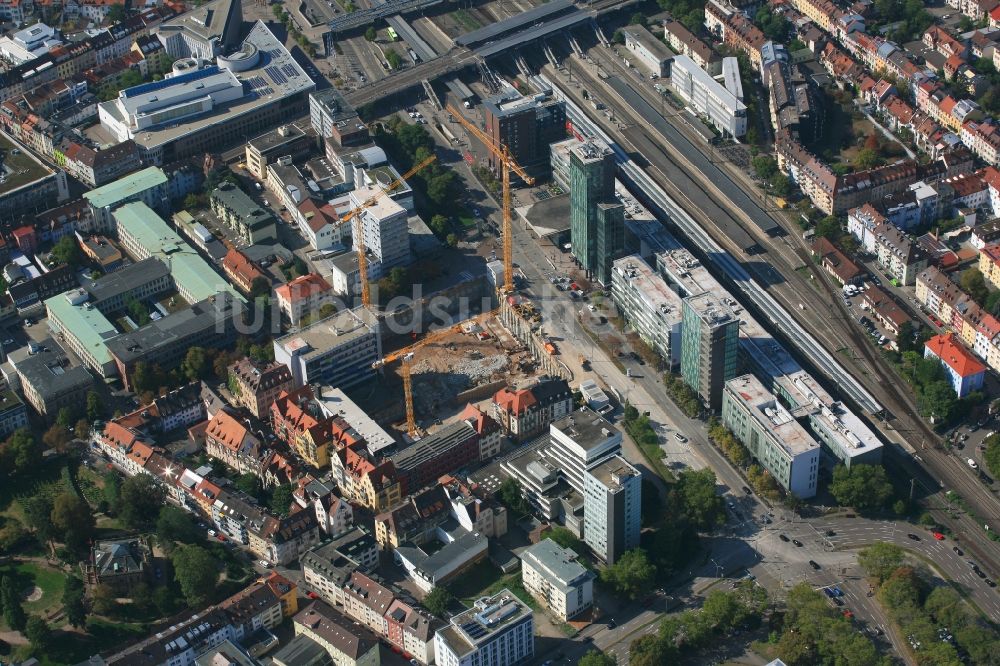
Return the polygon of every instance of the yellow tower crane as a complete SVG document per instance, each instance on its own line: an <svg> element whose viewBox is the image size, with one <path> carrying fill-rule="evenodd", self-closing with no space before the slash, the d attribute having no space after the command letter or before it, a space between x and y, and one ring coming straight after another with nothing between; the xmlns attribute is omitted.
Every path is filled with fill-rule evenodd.
<svg viewBox="0 0 1000 666"><path fill-rule="evenodd" d="M452 105L448 105L447 110L461 125L481 142L494 156L501 166L502 174L502 228L501 232L503 247L504 292L509 294L513 289L512 231L511 208L510 175L512 171L516 174L528 185L534 184L534 180L516 161L511 155L507 146L494 140L476 126L464 118L460 112Z"/></svg>
<svg viewBox="0 0 1000 666"><path fill-rule="evenodd" d="M382 198L403 184L406 180L419 172L437 159L434 154L415 165L386 188L382 189L355 208L346 213L341 220L342 224L347 223L356 218L360 221L352 226L352 232L357 246L359 275L361 286L362 304L367 307L371 305L370 285L368 281L366 249L359 214L368 208L374 205Z"/></svg>
<svg viewBox="0 0 1000 666"><path fill-rule="evenodd" d="M417 436L418 432L416 424L412 395L411 366L416 352L425 346L440 340L457 331L470 322L480 323L497 311L492 310L448 327L435 330L428 333L421 339L406 347L395 351L373 363L372 367L378 369L383 368L397 360L401 362L401 374L403 382L407 427L408 434L412 437Z"/></svg>

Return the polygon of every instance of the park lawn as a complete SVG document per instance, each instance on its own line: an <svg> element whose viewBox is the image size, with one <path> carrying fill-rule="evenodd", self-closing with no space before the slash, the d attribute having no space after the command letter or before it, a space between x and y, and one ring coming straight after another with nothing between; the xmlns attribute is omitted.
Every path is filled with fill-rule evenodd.
<svg viewBox="0 0 1000 666"><path fill-rule="evenodd" d="M20 562L14 561L0 567L0 576L13 576L19 588L27 591L33 586L39 587L42 591L42 596L38 601L24 602L23 606L25 611L30 614L44 614L61 604L66 575L63 571L33 562Z"/></svg>
<svg viewBox="0 0 1000 666"><path fill-rule="evenodd" d="M476 600L484 596L490 596L506 588L532 609L538 611L539 605L524 588L521 582L521 576L520 572L504 576L499 568L494 565L488 560L483 560L464 573L452 584L448 586L453 596L466 606L471 607Z"/></svg>
<svg viewBox="0 0 1000 666"><path fill-rule="evenodd" d="M24 510L19 500L40 496L46 496L52 500L64 492L71 491L61 474L64 461L51 459L46 461L30 476L21 476L6 480L0 487L0 513L15 518L24 524L25 520Z"/></svg>
<svg viewBox="0 0 1000 666"><path fill-rule="evenodd" d="M462 227L466 229L474 228L477 224L477 220L468 209L462 208L457 212L457 218Z"/></svg>
<svg viewBox="0 0 1000 666"><path fill-rule="evenodd" d="M98 653L107 652L134 642L149 635L150 630L148 625L136 623L117 623L99 619L92 619L87 622L87 633L65 630L55 632L52 648L45 655L36 655L42 666L60 666L79 663Z"/></svg>

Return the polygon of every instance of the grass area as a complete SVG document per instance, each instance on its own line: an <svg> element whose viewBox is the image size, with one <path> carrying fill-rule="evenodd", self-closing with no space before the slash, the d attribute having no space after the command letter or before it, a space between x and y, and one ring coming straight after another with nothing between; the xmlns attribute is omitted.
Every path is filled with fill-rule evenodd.
<svg viewBox="0 0 1000 666"><path fill-rule="evenodd" d="M27 594L35 587L41 588L42 596L36 601L25 601L23 607L27 613L44 615L60 605L66 576L64 571L33 562L20 562L16 561L0 566L0 576L10 576L14 579L16 586Z"/></svg>
<svg viewBox="0 0 1000 666"><path fill-rule="evenodd" d="M147 625L136 623L116 623L98 619L92 619L87 622L87 634L67 631L56 631L53 638L52 647L46 654L35 655L42 666L60 666L82 662L95 654L110 651L150 635L150 630Z"/></svg>
<svg viewBox="0 0 1000 666"><path fill-rule="evenodd" d="M104 482L101 476L88 467L80 465L76 472L76 484L83 496L91 506L97 506L103 498L103 490Z"/></svg>
<svg viewBox="0 0 1000 666"><path fill-rule="evenodd" d="M539 605L523 587L520 572L513 573L505 576L500 569L487 560L483 560L461 575L449 588L453 596L467 606L471 606L480 597L493 595L504 589L508 589L523 602L534 610L539 610Z"/></svg>
<svg viewBox="0 0 1000 666"><path fill-rule="evenodd" d="M482 27L482 24L464 9L457 9L451 14L459 24L468 31L476 30Z"/></svg>
<svg viewBox="0 0 1000 666"><path fill-rule="evenodd" d="M476 227L477 223L476 219L467 209L462 209L457 215L456 217L458 221L464 229L470 229Z"/></svg>
<svg viewBox="0 0 1000 666"><path fill-rule="evenodd" d="M22 151L18 155L11 152L18 148L4 136L0 136L0 158L5 166L11 170L4 183L0 185L0 192L10 191L36 180L46 175L48 171Z"/></svg>
<svg viewBox="0 0 1000 666"><path fill-rule="evenodd" d="M62 472L64 461L56 459L49 459L40 466L30 477L21 476L6 480L0 487L0 514L15 518L23 523L25 519L24 512L19 500L42 496L47 497L52 500L60 494L71 491Z"/></svg>

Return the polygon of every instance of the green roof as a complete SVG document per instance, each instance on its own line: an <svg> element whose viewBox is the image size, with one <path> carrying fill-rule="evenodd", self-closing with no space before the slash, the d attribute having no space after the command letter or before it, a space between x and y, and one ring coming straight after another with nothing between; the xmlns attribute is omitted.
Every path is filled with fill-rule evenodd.
<svg viewBox="0 0 1000 666"><path fill-rule="evenodd" d="M159 167L149 167L119 179L113 182L88 192L83 195L93 207L99 209L113 206L131 197L160 185L164 185L167 181L167 177Z"/></svg>
<svg viewBox="0 0 1000 666"><path fill-rule="evenodd" d="M203 300L222 291L232 294L242 303L243 297L187 243L176 234L155 212L142 202L124 204L113 212L114 219L137 239L140 245L148 250L152 256L160 258L168 267L178 289L191 303Z"/></svg>
<svg viewBox="0 0 1000 666"><path fill-rule="evenodd" d="M72 305L69 300L69 292L49 298L45 301L50 323L55 320L82 344L100 365L111 363L113 359L106 346L106 342L120 333L109 320L95 307L88 307L84 304Z"/></svg>

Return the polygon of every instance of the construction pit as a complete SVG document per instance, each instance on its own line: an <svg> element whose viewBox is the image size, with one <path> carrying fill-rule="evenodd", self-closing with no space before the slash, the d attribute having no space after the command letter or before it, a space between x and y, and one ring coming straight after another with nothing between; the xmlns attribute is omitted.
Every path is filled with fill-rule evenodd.
<svg viewBox="0 0 1000 666"><path fill-rule="evenodd" d="M489 397L502 386L527 384L533 378L543 373L527 347L508 332L494 315L479 323L472 322L417 349L409 363L415 416L418 427L426 432L457 415L468 402L477 402ZM397 361L384 368L379 392L385 400L369 413L382 424L391 423L401 436L406 432L404 395L401 362Z"/></svg>

